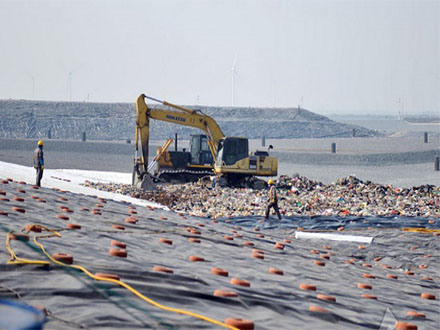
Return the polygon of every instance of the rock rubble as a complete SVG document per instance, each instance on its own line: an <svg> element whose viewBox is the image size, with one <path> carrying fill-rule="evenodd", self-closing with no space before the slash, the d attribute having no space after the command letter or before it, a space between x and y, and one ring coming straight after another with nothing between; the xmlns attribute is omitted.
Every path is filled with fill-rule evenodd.
<svg viewBox="0 0 440 330"><path fill-rule="evenodd" d="M291 176L281 176L277 182L279 205L282 214L286 216L314 216L318 215L331 216L405 216L440 217L440 186L426 185L405 189L364 181L352 176L340 179L333 183L327 185L298 175ZM135 189L130 185L97 183L86 181L84 185L100 190L114 192L155 202L167 206L174 211L183 211L193 215L214 218L218 218L242 216L263 216L267 204L268 191L245 188L213 188L202 181L195 183L159 185L157 191L145 192Z"/></svg>

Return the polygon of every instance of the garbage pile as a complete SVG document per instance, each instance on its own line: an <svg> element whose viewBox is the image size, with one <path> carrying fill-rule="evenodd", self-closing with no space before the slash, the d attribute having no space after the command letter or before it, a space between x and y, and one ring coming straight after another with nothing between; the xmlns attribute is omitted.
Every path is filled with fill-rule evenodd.
<svg viewBox="0 0 440 330"><path fill-rule="evenodd" d="M332 216L405 216L440 217L440 187L428 185L404 189L397 188L390 185L383 185L361 180L353 176L348 176L328 185L297 175L292 176L281 176L277 181L279 206L282 214L286 216L313 216L317 215ZM195 216L219 218L242 216L263 216L266 208L268 197L268 190L256 190L248 188L229 188L213 187L205 182L159 185L156 191L144 192L136 189L130 185L94 183L86 181L84 185L100 190L114 192L155 202L167 206L174 211L183 211Z"/></svg>

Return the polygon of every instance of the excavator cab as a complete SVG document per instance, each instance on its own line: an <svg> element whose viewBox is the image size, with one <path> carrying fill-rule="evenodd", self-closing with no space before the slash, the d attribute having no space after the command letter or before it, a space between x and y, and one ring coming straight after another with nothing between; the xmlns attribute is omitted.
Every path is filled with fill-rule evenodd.
<svg viewBox="0 0 440 330"><path fill-rule="evenodd" d="M238 161L248 157L249 151L249 144L247 138L235 137L227 137L220 141L218 149L217 158L217 164L223 164L227 166L234 165Z"/></svg>
<svg viewBox="0 0 440 330"><path fill-rule="evenodd" d="M192 134L190 143L191 155L191 165L210 165L212 166L214 162L212 154L207 141L207 136L202 134Z"/></svg>
<svg viewBox="0 0 440 330"><path fill-rule="evenodd" d="M239 137L226 137L221 139L218 145L216 162L214 168L216 174L222 176L227 180L228 184L235 185L240 184L247 180L253 176L276 176L278 164L276 157L270 157L268 152L255 152L249 153L249 142L247 138Z"/></svg>

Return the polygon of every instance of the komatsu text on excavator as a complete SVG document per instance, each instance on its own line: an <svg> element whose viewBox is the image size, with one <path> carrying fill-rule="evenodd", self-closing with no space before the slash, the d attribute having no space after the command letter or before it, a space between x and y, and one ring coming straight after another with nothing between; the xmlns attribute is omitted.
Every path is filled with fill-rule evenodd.
<svg viewBox="0 0 440 330"><path fill-rule="evenodd" d="M133 184L143 189L150 189L153 184L153 179L161 179L165 181L178 181L182 182L191 181L206 175L217 175L220 180L232 186L237 186L245 184L252 187L252 182L256 182L255 176L276 176L278 163L276 157L269 157L268 152L264 151L249 152L249 142L247 138L241 137L225 137L222 131L214 119L198 110L189 109L164 101L158 100L143 94L138 97L136 102L137 114L136 126L135 161L133 175ZM158 149L158 152L151 165L148 161L150 119L159 120L200 129L204 134L191 136L190 152L180 151L170 152L166 150L169 145L170 139L164 147ZM160 103L168 108L149 108L146 103L145 98ZM138 156L139 137L142 154ZM156 171L152 174L152 168L155 163Z"/></svg>

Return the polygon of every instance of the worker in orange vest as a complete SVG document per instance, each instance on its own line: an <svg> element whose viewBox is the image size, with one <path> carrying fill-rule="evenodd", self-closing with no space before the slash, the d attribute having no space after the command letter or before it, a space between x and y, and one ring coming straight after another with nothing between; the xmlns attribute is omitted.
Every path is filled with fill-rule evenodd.
<svg viewBox="0 0 440 330"><path fill-rule="evenodd" d="M277 190L273 179L269 179L268 183L269 185L269 204L267 205L265 218L268 219L269 217L271 207L272 208L274 208L279 220L281 220L281 216L278 205Z"/></svg>

